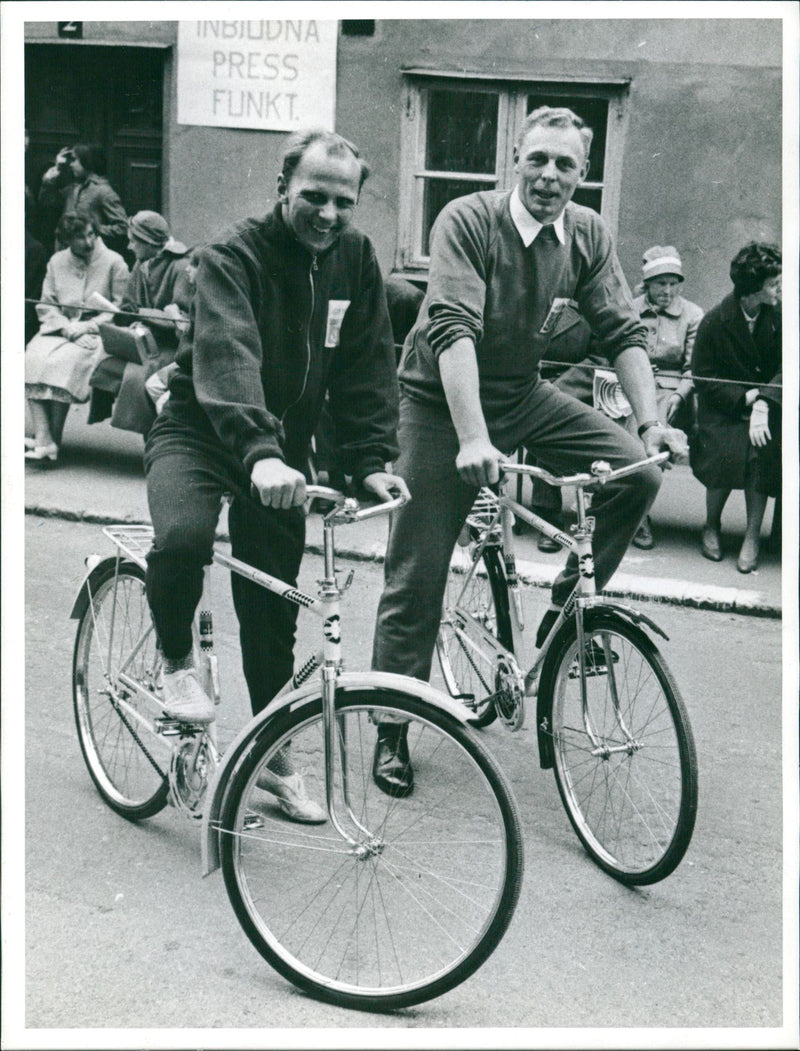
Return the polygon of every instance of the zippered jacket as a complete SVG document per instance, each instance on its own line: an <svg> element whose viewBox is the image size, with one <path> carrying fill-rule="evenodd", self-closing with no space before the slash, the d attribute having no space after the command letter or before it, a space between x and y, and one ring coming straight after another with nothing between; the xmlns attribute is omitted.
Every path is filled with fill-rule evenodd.
<svg viewBox="0 0 800 1051"><path fill-rule="evenodd" d="M396 455L397 385L394 349L383 282L372 245L364 235L348 227L333 246L314 258L297 240L284 222L279 204L266 218L244 220L230 235L204 248L198 267L191 325L175 357L179 367L171 382L167 411L215 434L249 471L258 459L276 457L301 470L327 394L342 468L358 482L371 473L382 470Z"/></svg>

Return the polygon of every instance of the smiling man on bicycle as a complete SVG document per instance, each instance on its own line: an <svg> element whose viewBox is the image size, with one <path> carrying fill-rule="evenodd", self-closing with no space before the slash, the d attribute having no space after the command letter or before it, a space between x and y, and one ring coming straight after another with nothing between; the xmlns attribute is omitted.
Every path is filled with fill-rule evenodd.
<svg viewBox="0 0 800 1051"><path fill-rule="evenodd" d="M382 279L372 244L349 225L368 169L353 145L332 132L313 130L290 137L278 179L278 204L265 218L247 220L203 250L198 267L191 328L178 353L168 403L149 433L145 453L149 507L155 534L147 569L147 595L164 660L163 707L169 717L199 724L214 720L214 705L199 683L192 656L192 620L202 592L203 566L210 563L222 494L232 494L229 525L233 555L286 582L295 582L304 548L305 460L327 392L343 469L382 501L407 491L403 482L385 470L396 453L397 386L394 348ZM265 707L292 675L296 608L244 578L233 576L232 591L239 624L244 671L254 715ZM274 794L287 816L299 821L325 821L325 811L308 797L288 757L258 784Z"/></svg>
<svg viewBox="0 0 800 1051"><path fill-rule="evenodd" d="M385 589L380 602L373 655L374 668L428 679L451 552L479 488L499 481L499 463L520 446L533 450L540 464L557 475L580 471L600 457L616 467L642 459L642 446L614 422L539 378L539 365L560 312L574 299L615 368L635 413L647 456L667 449L680 458L688 455L685 434L659 423L653 377L646 350L647 333L636 311L607 229L597 213L570 201L588 172L592 132L571 110L542 107L529 115L521 128L514 154L517 183L515 190L479 192L452 201L441 211L432 231L428 288L416 324L406 340L400 368L401 396L397 472L407 480L413 499L399 511L393 524L385 564ZM594 500L597 585L602 588L615 571L660 485L660 469L651 467L602 488ZM414 789L404 724L380 724L373 766L374 782L388 794L405 795ZM571 554L552 588L552 604L539 627L537 643L542 643L577 580L577 560Z"/></svg>

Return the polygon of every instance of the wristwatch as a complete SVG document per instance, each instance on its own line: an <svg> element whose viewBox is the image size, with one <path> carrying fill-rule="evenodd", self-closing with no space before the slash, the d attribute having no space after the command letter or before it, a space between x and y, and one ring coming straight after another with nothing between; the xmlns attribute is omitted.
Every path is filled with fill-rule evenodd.
<svg viewBox="0 0 800 1051"><path fill-rule="evenodd" d="M660 426L660 420L648 420L643 423L638 427L637 432L638 436L642 438L645 432L651 428L655 426Z"/></svg>

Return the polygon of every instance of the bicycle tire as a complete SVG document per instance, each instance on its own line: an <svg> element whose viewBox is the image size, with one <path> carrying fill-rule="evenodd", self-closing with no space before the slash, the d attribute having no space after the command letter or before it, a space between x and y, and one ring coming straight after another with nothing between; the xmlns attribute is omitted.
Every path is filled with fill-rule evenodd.
<svg viewBox="0 0 800 1051"><path fill-rule="evenodd" d="M545 688L552 688L552 727L555 775L560 795L576 834L597 866L627 885L647 885L660 881L673 872L686 853L694 830L698 795L698 776L695 746L687 712L676 683L661 653L643 630L613 612L596 609L584 613L587 711L597 742L592 742L583 722L576 622L572 617L554 643L556 657L543 677ZM620 703L613 701L614 688Z"/></svg>
<svg viewBox="0 0 800 1051"><path fill-rule="evenodd" d="M442 675L448 692L471 710L470 723L483 729L497 718L497 709L491 699L497 688L494 654L482 652L479 638L469 642L468 627L457 627L454 608L463 585L463 575L449 572L436 648ZM485 573L476 570L459 605L495 636L506 649L514 653L506 579L498 547L485 547L481 557Z"/></svg>
<svg viewBox="0 0 800 1051"><path fill-rule="evenodd" d="M265 763L289 745L312 797L324 802L325 770L321 699L317 696L294 710L279 712L253 741L234 772L222 810L221 859L226 889L240 923L255 948L278 972L301 989L324 1002L355 1009L392 1010L417 1004L446 992L470 976L496 948L512 919L522 879L523 851L518 810L504 775L474 733L447 713L425 701L382 689L365 689L337 698L337 740L347 740L347 768L353 813L374 835L368 855L357 857L329 823L312 826L281 820L273 799L255 785ZM409 720L409 746L416 782L413 792L401 798L386 795L373 783L371 771L376 729L370 718L375 714ZM337 749L335 799L341 800L341 760Z"/></svg>
<svg viewBox="0 0 800 1051"><path fill-rule="evenodd" d="M163 744L114 702L118 689L130 706L137 704L136 695L117 683L117 671L121 662L128 659L134 644L150 624L150 613L145 592L143 569L128 561L117 566L112 562L92 583L92 594L78 625L73 655L73 706L79 742L88 771L100 795L112 810L129 820L139 820L157 814L168 802L168 759L164 759ZM156 649L155 631L151 633L127 667L128 674L151 690L155 687L161 661Z"/></svg>

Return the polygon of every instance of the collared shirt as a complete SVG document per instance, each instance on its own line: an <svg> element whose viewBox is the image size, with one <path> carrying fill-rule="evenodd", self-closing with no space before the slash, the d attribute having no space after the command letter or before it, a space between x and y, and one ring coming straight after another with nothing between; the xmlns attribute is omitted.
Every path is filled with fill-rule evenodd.
<svg viewBox="0 0 800 1051"><path fill-rule="evenodd" d="M509 203L511 218L519 233L526 248L533 242L544 227L527 209L520 200L518 186L513 189ZM561 244L565 244L564 219L563 210L556 220L551 224L558 240Z"/></svg>
<svg viewBox="0 0 800 1051"><path fill-rule="evenodd" d="M750 332L753 334L759 314L759 310L757 308L756 314L752 316L747 313L741 305L741 303L739 304Z"/></svg>

